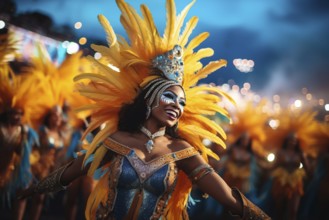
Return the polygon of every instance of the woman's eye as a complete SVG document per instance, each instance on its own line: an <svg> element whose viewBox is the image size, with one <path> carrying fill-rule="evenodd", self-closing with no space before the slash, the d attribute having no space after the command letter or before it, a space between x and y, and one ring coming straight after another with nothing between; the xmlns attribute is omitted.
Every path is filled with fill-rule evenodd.
<svg viewBox="0 0 329 220"><path fill-rule="evenodd" d="M184 101L180 101L179 104L184 107L186 106L186 102Z"/></svg>
<svg viewBox="0 0 329 220"><path fill-rule="evenodd" d="M164 96L164 97L171 99L175 99L174 98L173 94L167 93L163 94Z"/></svg>

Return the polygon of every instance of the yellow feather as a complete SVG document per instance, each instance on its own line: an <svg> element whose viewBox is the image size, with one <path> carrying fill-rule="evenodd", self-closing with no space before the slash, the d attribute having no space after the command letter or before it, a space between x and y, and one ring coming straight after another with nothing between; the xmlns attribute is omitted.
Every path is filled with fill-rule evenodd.
<svg viewBox="0 0 329 220"><path fill-rule="evenodd" d="M106 57L107 60L109 60L109 62L115 66L120 67L121 57L117 55L119 55L119 54L117 50L112 50L114 49L110 48L104 46L92 44L91 47L94 50L102 54L102 56Z"/></svg>
<svg viewBox="0 0 329 220"><path fill-rule="evenodd" d="M99 166L105 155L108 150L107 148L101 145L102 146L99 146L95 152L94 159L91 164L90 168L88 170L88 174L89 176L93 176L93 175L95 171Z"/></svg>
<svg viewBox="0 0 329 220"><path fill-rule="evenodd" d="M95 188L91 193L89 197L86 205L85 214L87 220L91 220L96 219L96 212L102 200L108 196L108 188L109 172L107 172L98 182Z"/></svg>
<svg viewBox="0 0 329 220"><path fill-rule="evenodd" d="M223 67L227 65L227 61L225 60L221 60L217 61L213 61L211 62L206 66L202 69L200 70L195 74L190 77L190 82L184 81L184 86L189 87L194 85L201 79L205 78L211 73L217 70L218 69Z"/></svg>
<svg viewBox="0 0 329 220"><path fill-rule="evenodd" d="M98 19L101 24L106 32L107 38L107 42L110 47L114 46L117 42L117 38L115 33L109 21L102 15L98 15Z"/></svg>
<svg viewBox="0 0 329 220"><path fill-rule="evenodd" d="M190 65L198 62L203 58L209 57L213 55L214 52L213 51L211 48L204 48L202 49L201 49L195 53L190 55L191 56L187 56L184 61L185 61L186 65Z"/></svg>
<svg viewBox="0 0 329 220"><path fill-rule="evenodd" d="M166 38L166 47L168 48L172 48L173 46L172 39L175 29L175 22L176 12L176 8L174 0L167 0L166 3L166 15L167 21L165 30L164 35L165 40Z"/></svg>
<svg viewBox="0 0 329 220"><path fill-rule="evenodd" d="M191 125L186 125L185 127L184 125L184 130L190 133L190 135L197 135L203 138L206 138L218 144L224 148L226 148L226 145L222 139L208 131L197 126Z"/></svg>
<svg viewBox="0 0 329 220"><path fill-rule="evenodd" d="M122 89L118 86L120 86L120 83L117 83L116 85L116 79L115 81L114 77L108 77L103 75L91 73L83 73L85 74L81 74L75 77L74 76L74 81L78 81L83 79L87 79L94 80L97 82L102 82L109 83L113 86L118 87L118 89ZM108 71L113 73L114 71L113 71L110 70Z"/></svg>
<svg viewBox="0 0 329 220"><path fill-rule="evenodd" d="M140 41L140 48L144 48L144 50L139 51L142 57L148 57L150 54L150 50L152 50L153 49L149 47L150 45L148 42L150 41L151 37L148 33L146 26L146 25L144 22L144 21L131 6L127 4L130 11L131 11L132 17L133 18L135 19L137 27L138 27L138 31L137 33L141 40Z"/></svg>
<svg viewBox="0 0 329 220"><path fill-rule="evenodd" d="M193 54L193 50L197 47L205 40L209 37L209 33L208 32L204 32L200 34L191 40L185 49L184 54L187 56L191 54L192 52Z"/></svg>
<svg viewBox="0 0 329 220"><path fill-rule="evenodd" d="M177 41L178 41L179 36L181 28L183 24L185 19L188 12L195 2L195 0L192 1L192 2L185 7L177 17L175 23L175 28L174 33L172 39L172 40L176 42ZM183 44L182 46L184 46Z"/></svg>
<svg viewBox="0 0 329 220"><path fill-rule="evenodd" d="M143 5L141 7L142 14L144 18L146 25L147 30L150 32L151 38L150 37L151 41L150 43L152 47L153 46L152 54L155 54L156 50L156 45L158 45L160 41L160 37L157 29L154 23L154 21L152 15L149 10L147 6Z"/></svg>
<svg viewBox="0 0 329 220"><path fill-rule="evenodd" d="M127 32L129 32L131 38L135 39L135 41L130 43L136 47L136 43L138 45L140 42L142 46L143 44L144 46L144 40L142 36L142 29L136 18L138 16L134 9L131 7L128 4L121 0L117 0L117 4L120 9L122 13L121 22L125 28Z"/></svg>
<svg viewBox="0 0 329 220"><path fill-rule="evenodd" d="M183 47L185 46L187 42L189 37L196 26L198 22L198 17L194 16L186 23L186 26L181 36L180 37L179 41L178 39L178 44L182 46Z"/></svg>

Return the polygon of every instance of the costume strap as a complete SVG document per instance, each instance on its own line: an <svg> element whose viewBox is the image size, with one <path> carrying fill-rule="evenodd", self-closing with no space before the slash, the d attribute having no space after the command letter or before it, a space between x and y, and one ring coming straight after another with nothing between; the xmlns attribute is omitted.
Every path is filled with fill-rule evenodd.
<svg viewBox="0 0 329 220"><path fill-rule="evenodd" d="M188 147L190 148L183 149L164 156L165 157L164 160L166 160L175 161L180 160L197 155L199 152L193 147ZM126 156L130 153L132 149L110 138L107 138L104 142L103 146L108 149L117 153L121 155Z"/></svg>
<svg viewBox="0 0 329 220"><path fill-rule="evenodd" d="M121 155L123 155L125 156L129 154L131 150L130 148L116 141L111 138L107 138L104 142L104 147Z"/></svg>
<svg viewBox="0 0 329 220"><path fill-rule="evenodd" d="M175 157L179 160L180 160L200 154L199 150L198 152L194 147L191 147L187 148L183 150L178 151L174 153L173 152L174 157Z"/></svg>

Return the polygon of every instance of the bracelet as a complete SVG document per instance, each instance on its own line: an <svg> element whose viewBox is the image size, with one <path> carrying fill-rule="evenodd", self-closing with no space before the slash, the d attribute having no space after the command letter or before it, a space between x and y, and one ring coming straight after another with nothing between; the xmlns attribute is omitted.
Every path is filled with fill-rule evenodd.
<svg viewBox="0 0 329 220"><path fill-rule="evenodd" d="M210 165L206 164L203 164L201 165L196 168L190 173L188 177L189 177L190 180L194 183L195 183L201 179L203 177L209 173L214 171L214 170Z"/></svg>
<svg viewBox="0 0 329 220"><path fill-rule="evenodd" d="M64 190L68 187L67 186L63 186L60 182L60 179L62 175L68 166L69 167L73 162L72 160L71 162L62 167L61 167L52 173L44 179L39 182L36 186L34 190L35 193L40 193L38 194L45 193L57 192L63 190Z"/></svg>

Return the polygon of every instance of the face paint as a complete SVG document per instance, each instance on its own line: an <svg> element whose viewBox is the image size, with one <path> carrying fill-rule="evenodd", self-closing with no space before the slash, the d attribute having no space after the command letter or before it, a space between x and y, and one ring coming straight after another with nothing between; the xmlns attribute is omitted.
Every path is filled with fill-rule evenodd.
<svg viewBox="0 0 329 220"><path fill-rule="evenodd" d="M161 95L160 99L161 101L167 104L176 104L174 103L178 102L180 110L182 111L180 112L183 112L184 108L186 104L186 103L185 99L177 96L174 92L170 91L166 91Z"/></svg>

